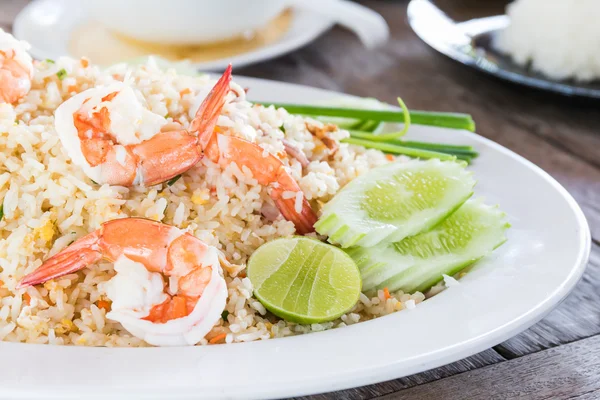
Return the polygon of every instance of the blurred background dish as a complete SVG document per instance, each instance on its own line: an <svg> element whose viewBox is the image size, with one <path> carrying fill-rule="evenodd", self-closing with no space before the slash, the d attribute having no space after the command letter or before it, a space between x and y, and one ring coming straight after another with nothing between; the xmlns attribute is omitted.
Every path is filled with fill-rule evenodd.
<svg viewBox="0 0 600 400"><path fill-rule="evenodd" d="M385 42L389 36L389 30L383 17L369 8L348 0L255 0L251 2L244 0L215 1L211 0L170 0L167 7L163 0L145 0L142 5L139 0L87 0L81 4L86 8L87 14L112 32L138 41L160 45L174 45L179 46L202 45L251 39L255 31L262 30L288 7L303 10L326 17L340 24L356 34L366 47L375 47Z"/></svg>
<svg viewBox="0 0 600 400"><path fill-rule="evenodd" d="M126 61L131 62L152 55L171 61L187 61L192 68L207 71L223 70L230 62L238 67L270 59L295 50L311 42L337 23L353 31L366 47L375 47L385 42L390 34L385 20L379 14L358 4L342 0L279 0L265 1L266 11L256 24L243 24L244 17L230 22L227 15L218 19L225 25L229 24L231 29L222 29L211 36L205 31L197 30L186 36L184 30L174 28L177 15L185 14L186 6L206 3L176 0L178 6L166 13L163 26L157 26L156 13L141 11L136 23L124 28L125 22L130 19L134 1L82 2L74 0L35 0L24 8L15 20L13 30L14 36L32 44L31 54L38 59L55 58L65 54L75 57L87 56L93 62L104 66ZM230 6L218 7L216 2L209 1L207 19L215 19L219 13L231 13ZM245 7L238 3L238 14L253 18L255 4ZM186 26L195 20L181 16L181 25ZM190 15L199 14L205 11L202 7L191 9ZM152 30L164 36L161 40L150 34ZM97 12L96 6L102 8L103 3L107 5L106 11ZM109 24L110 15L119 15ZM161 5L157 2L152 9L159 10ZM144 7L153 7L152 3L144 3ZM202 43L191 44L195 38Z"/></svg>
<svg viewBox="0 0 600 400"><path fill-rule="evenodd" d="M498 33L493 42L494 48L510 56L514 62L523 67L539 72L552 79L560 80L571 79L580 82L591 82L600 78L600 54L598 50L600 43L600 26L596 22L600 17L600 3L596 0L563 1L531 0L515 0L507 8L507 14L510 20L509 25Z"/></svg>
<svg viewBox="0 0 600 400"><path fill-rule="evenodd" d="M138 59L143 56L154 54L171 61L178 61L191 58L190 65L199 70L211 71L224 69L229 63L234 63L238 67L266 60L294 50L312 41L331 28L334 24L330 19L301 10L291 10L275 19L258 31L256 37L246 42L234 41L205 46L165 46L158 44L148 44L131 39L121 40L115 37L105 26L93 21L82 2L74 0L38 0L30 3L18 14L13 26L13 32L19 39L28 41L32 45L31 54L38 59L53 59L64 55L81 56L85 54L94 62L105 65ZM203 56L195 58L199 54Z"/></svg>
<svg viewBox="0 0 600 400"><path fill-rule="evenodd" d="M530 32L544 33L537 28L529 30L513 26L509 31L511 21L509 16L505 15L471 19L463 22L456 22L450 18L430 0L411 0L408 9L408 20L413 31L426 43L439 52L462 64L498 78L522 85L563 95L595 99L600 99L600 81L594 80L585 81L570 79L557 79L558 76L575 76L575 72L560 75L549 73L552 67L544 68L539 67L539 56L537 68L532 68L534 54L510 45L517 42L535 41L532 37L523 37ZM550 13L540 7L536 15L528 9L529 27L537 23L544 26L554 13ZM561 55L558 47L548 50L550 46L558 46L557 41L550 39L544 40L546 51L554 51L554 60ZM566 49L570 46L577 48L577 42L563 44L574 36L565 29L561 29L565 37L561 42L561 48ZM519 51L526 55L520 55L518 64L509 53L515 55ZM519 12L519 26L528 24L523 19L523 13ZM499 41L504 32L505 39ZM534 48L540 49L538 42ZM521 34L520 41L516 34ZM555 26L549 28L559 30ZM544 18L538 17L544 14Z"/></svg>
<svg viewBox="0 0 600 400"><path fill-rule="evenodd" d="M92 16L100 24L118 34L138 41L160 45L187 45L212 44L216 42L238 40L254 30L262 29L283 12L287 5L285 0L230 0L225 1L203 0L171 0L167 3L163 0L88 0L80 2L87 14Z"/></svg>

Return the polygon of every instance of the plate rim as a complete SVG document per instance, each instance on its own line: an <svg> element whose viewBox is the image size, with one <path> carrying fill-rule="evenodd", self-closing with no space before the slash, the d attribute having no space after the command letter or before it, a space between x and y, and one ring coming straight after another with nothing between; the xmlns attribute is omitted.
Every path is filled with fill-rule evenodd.
<svg viewBox="0 0 600 400"><path fill-rule="evenodd" d="M570 269L568 277L535 307L526 311L510 322L466 341L451 345L417 357L419 363L409 368L411 374L437 367L477 353L506 340L537 322L565 299L579 281L585 270L591 249L591 235L588 223L580 207L570 193L557 181L542 169L518 154L491 140L479 135L469 133L477 141L496 151L508 156L534 172L536 176L552 186L567 203L575 218L579 232L576 261ZM277 398L293 395L298 396L338 390L381 382L407 375L401 371L400 361L381 365L374 364L363 370L347 373L334 381L305 382L300 380L291 381L273 388L254 390L249 395L253 398ZM119 353L130 356L155 355L181 348L124 348L118 349L68 346L58 346L0 342L0 349L6 353L29 355L42 353L43 357L55 354L68 354L65 358L94 359ZM304 342L313 337L324 339L327 333L330 337L337 335L335 330L300 336L248 343L228 344L226 348L236 348L241 350L253 345L271 347L274 352L283 349L282 343ZM246 82L250 85L271 85L275 84L285 90L310 89L311 92L327 95L342 95L341 93L300 85L246 77L235 76L237 82ZM11 398L33 398L40 393L28 388L16 389L13 382L10 387L4 386L0 391L0 397ZM96 388L92 397L105 398L110 395L117 396L122 393L120 388L106 385ZM66 393L64 387L58 386L52 388L46 387L42 388L48 396L56 395L65 398L77 397L78 392ZM219 396L230 398L248 398L247 388L241 387L234 390L224 390ZM174 394L179 398L195 398L198 394L192 391L202 386L184 387ZM147 390L134 395L150 398L163 398L165 393L157 390L151 393ZM201 354L218 351L220 346L213 347L197 347L194 353ZM385 320L389 316L348 327L343 331ZM214 390L207 394L211 398L217 395L213 388L208 388Z"/></svg>
<svg viewBox="0 0 600 400"><path fill-rule="evenodd" d="M239 67L244 67L273 59L290 53L310 44L335 26L335 22L317 14L311 12L303 8L293 7L294 11L290 29L282 38L275 42L248 52L229 57L208 61L190 63L191 67L203 72L207 72L223 70L231 63ZM44 2L62 3L61 7L74 2L71 0L33 0L24 7L15 17L11 31L18 40L26 40L25 29L29 16L33 12ZM310 29L298 31L302 34L291 36L293 23L299 18L299 14L310 14L318 16L310 26ZM55 58L63 55L53 54L30 43L32 47L29 51L32 56L37 59ZM72 9L67 12L74 12Z"/></svg>

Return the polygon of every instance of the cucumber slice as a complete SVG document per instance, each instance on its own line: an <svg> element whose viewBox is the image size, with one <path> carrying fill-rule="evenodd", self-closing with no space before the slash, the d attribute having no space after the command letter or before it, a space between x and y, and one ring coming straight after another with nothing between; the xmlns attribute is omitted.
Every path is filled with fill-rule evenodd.
<svg viewBox="0 0 600 400"><path fill-rule="evenodd" d="M363 291L367 292L386 287L391 291L403 290L407 293L426 290L440 281L443 274L453 275L490 253L506 241L505 232L510 225L506 222L504 214L495 207L486 206L481 200L470 200L444 221L428 232L407 238L400 242L375 246L371 248L355 248L346 251L354 259L360 269L363 280Z"/></svg>
<svg viewBox="0 0 600 400"><path fill-rule="evenodd" d="M475 182L471 173L465 170L466 163L433 159L425 161L417 160L406 162L397 162L373 169L352 181L341 190L323 208L322 216L314 226L318 233L329 236L329 241L346 248L356 245L366 247L373 246L381 242L394 242L430 229L455 211L472 195Z"/></svg>

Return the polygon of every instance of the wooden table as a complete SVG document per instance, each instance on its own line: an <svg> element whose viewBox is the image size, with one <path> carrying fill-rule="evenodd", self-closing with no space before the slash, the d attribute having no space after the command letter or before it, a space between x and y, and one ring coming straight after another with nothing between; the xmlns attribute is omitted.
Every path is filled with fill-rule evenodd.
<svg viewBox="0 0 600 400"><path fill-rule="evenodd" d="M521 397L531 399L565 398L590 399L600 398L600 197L600 115L597 104L586 104L528 90L488 78L447 60L424 45L412 32L406 22L406 1L370 1L363 2L385 16L391 28L392 40L384 47L375 51L366 51L352 35L341 29L335 29L302 50L266 63L236 70L238 74L297 83L363 96L372 96L391 103L400 94L411 108L472 113L477 123L479 133L515 151L546 170L565 186L581 205L590 223L593 239L591 259L584 277L565 302L532 328L501 344L467 359L427 372L371 386L311 397L311 399L364 399L369 398L402 399L505 399ZM447 11L459 19L483 13L491 14L503 11L500 3L491 1L447 0ZM8 30L14 17L28 0L1 0L0 5L0 27Z"/></svg>

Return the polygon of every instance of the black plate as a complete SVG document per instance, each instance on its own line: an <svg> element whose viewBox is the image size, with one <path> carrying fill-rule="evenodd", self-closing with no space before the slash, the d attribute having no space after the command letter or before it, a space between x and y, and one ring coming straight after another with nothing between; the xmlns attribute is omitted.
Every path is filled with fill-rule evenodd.
<svg viewBox="0 0 600 400"><path fill-rule="evenodd" d="M462 64L476 69L501 79L526 86L568 96L592 99L600 99L600 82L583 83L569 80L565 81L553 80L527 68L522 67L512 62L511 58L494 50L491 44L495 34L508 25L509 19L506 15L475 19L460 23L455 22L449 18L438 8L428 0L412 0L408 7L408 17L409 23L414 32L426 43L439 52Z"/></svg>

